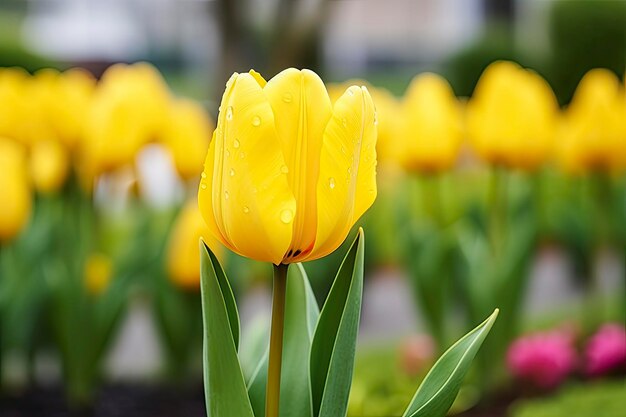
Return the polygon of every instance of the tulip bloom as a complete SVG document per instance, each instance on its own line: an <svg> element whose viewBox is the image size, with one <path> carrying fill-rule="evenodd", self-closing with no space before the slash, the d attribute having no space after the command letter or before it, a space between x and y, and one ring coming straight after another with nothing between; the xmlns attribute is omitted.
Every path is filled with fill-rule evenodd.
<svg viewBox="0 0 626 417"><path fill-rule="evenodd" d="M423 172L437 172L451 168L456 161L462 139L461 118L461 111L460 106L451 88L445 79L435 74L426 73L415 77L410 85L403 102L404 122L404 131L402 136L404 165L410 170L415 170Z"/></svg>
<svg viewBox="0 0 626 417"><path fill-rule="evenodd" d="M480 157L489 163L527 170L531 170L546 162L553 152L555 132L558 114L558 107L555 96L546 81L534 72L523 68L514 63L501 61L491 64L483 73L478 83L474 94L467 107L467 128L470 141Z"/></svg>
<svg viewBox="0 0 626 417"><path fill-rule="evenodd" d="M84 270L84 284L89 294L96 296L103 294L107 289L111 280L113 272L113 265L110 257L101 253L91 253L85 261Z"/></svg>
<svg viewBox="0 0 626 417"><path fill-rule="evenodd" d="M576 173L595 169L606 170L626 168L626 102L623 89L617 76L607 69L595 69L588 72L580 82L572 101L565 115L561 131L561 145L559 149L559 160L566 171Z"/></svg>
<svg viewBox="0 0 626 417"><path fill-rule="evenodd" d="M221 249L218 242L211 236L199 210L195 200L185 205L176 220L172 230L168 246L167 259L167 268L169 276L172 282L181 287L188 289L199 289L200 283L200 251L197 250L198 243L201 237L218 257Z"/></svg>
<svg viewBox="0 0 626 417"><path fill-rule="evenodd" d="M31 176L35 189L44 193L56 192L64 183L68 175L70 162L68 152L60 142L49 140L41 140L32 145L29 163Z"/></svg>
<svg viewBox="0 0 626 417"><path fill-rule="evenodd" d="M573 339L569 333L558 331L539 333L522 337L515 341L510 347L507 354L507 364L510 371L517 377L529 381L539 387L547 389L556 387L566 379L574 370L577 362L577 355L573 345Z"/></svg>
<svg viewBox="0 0 626 417"><path fill-rule="evenodd" d="M167 86L156 69L145 62L132 65L115 64L106 71L97 87L86 123L82 146L83 168L88 179L103 172L112 171L122 166L132 164L141 147L157 138L166 120L170 97Z"/></svg>
<svg viewBox="0 0 626 417"><path fill-rule="evenodd" d="M384 88L371 86L367 81L354 79L340 84L328 84L328 92L333 103L344 94L347 88L353 85L365 85L367 88L375 104L376 112L376 118L377 136L376 145L377 159L378 163L399 166L402 162L402 148L398 145L399 129L401 117L400 104L397 98L390 92Z"/></svg>
<svg viewBox="0 0 626 417"><path fill-rule="evenodd" d="M179 174L183 179L196 178L202 171L204 158L207 151L213 128L213 124L208 115L200 104L191 100L181 99L172 102L169 119L166 127L163 132L162 141L171 153L174 164ZM197 246L197 241L193 244Z"/></svg>
<svg viewBox="0 0 626 417"><path fill-rule="evenodd" d="M602 326L592 337L588 342L585 348L584 356L585 362L585 370L588 375L596 376L605 374L613 370L626 369L626 331L622 323L609 323Z"/></svg>
<svg viewBox="0 0 626 417"><path fill-rule="evenodd" d="M2 168L2 173L0 176L0 189L3 195L3 202L0 206L0 243L7 241L13 238L21 231L28 221L30 216L32 203L30 186L28 180L25 165L25 158L23 150L13 141L6 139L0 138L0 165Z"/></svg>
<svg viewBox="0 0 626 417"><path fill-rule="evenodd" d="M351 86L333 105L321 79L313 72L306 70L287 69L267 82L256 72L233 75L227 83L221 104L217 126L206 159L199 191L199 206L212 234L228 248L244 256L261 261L268 261L277 265L316 259L331 253L343 242L352 226L371 205L376 197L376 134L374 105L366 87Z"/></svg>

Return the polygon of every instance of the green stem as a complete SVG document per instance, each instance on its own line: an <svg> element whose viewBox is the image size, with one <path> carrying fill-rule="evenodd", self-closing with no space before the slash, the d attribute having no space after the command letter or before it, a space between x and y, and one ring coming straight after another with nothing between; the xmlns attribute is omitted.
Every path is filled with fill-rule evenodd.
<svg viewBox="0 0 626 417"><path fill-rule="evenodd" d="M434 174L429 174L422 177L422 197L425 210L431 221L439 228L443 227L444 221L443 208L441 192L441 175L436 173Z"/></svg>
<svg viewBox="0 0 626 417"><path fill-rule="evenodd" d="M507 200L506 177L506 173L502 167L494 167L491 173L491 180L489 190L488 202L489 216L489 231L493 253L497 259L503 252L505 242L507 214Z"/></svg>
<svg viewBox="0 0 626 417"><path fill-rule="evenodd" d="M286 291L288 265L281 264L279 265L274 265L272 309L269 356L268 373L266 391L266 402L265 417L279 417L280 388L282 357Z"/></svg>

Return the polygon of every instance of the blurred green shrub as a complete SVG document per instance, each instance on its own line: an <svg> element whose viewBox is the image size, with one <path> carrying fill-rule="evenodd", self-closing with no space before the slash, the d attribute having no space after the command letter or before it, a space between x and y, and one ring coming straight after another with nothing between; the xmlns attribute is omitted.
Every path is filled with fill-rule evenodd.
<svg viewBox="0 0 626 417"><path fill-rule="evenodd" d="M613 417L622 415L626 409L626 398L624 394L625 380L583 384L566 388L557 395L552 397L521 402L513 406L510 413L510 417Z"/></svg>
<svg viewBox="0 0 626 417"><path fill-rule="evenodd" d="M22 11L17 8L18 4L10 4L15 2L9 1L6 6L3 3L3 10L0 10L0 67L11 67L15 66L22 67L28 71L33 72L40 69L48 67L55 67L54 62L39 55L29 51L22 45L20 37L21 27L20 28ZM11 7L16 9L15 11Z"/></svg>
<svg viewBox="0 0 626 417"><path fill-rule="evenodd" d="M11 41L2 40L0 43L0 67L21 67L30 72L33 72L43 68L56 67L55 63L40 56L32 53L23 48L19 43Z"/></svg>
<svg viewBox="0 0 626 417"><path fill-rule="evenodd" d="M561 104L569 102L578 83L584 74L592 68L602 67L612 70L623 77L626 66L626 1L596 0L569 1L561 0L554 2L551 9L549 25L552 57L549 79Z"/></svg>
<svg viewBox="0 0 626 417"><path fill-rule="evenodd" d="M502 25L488 26L483 36L472 44L453 55L444 66L444 74L458 96L465 97L471 96L480 76L488 65L498 60L511 60L526 66L530 64L531 58L519 51L515 44L511 31Z"/></svg>

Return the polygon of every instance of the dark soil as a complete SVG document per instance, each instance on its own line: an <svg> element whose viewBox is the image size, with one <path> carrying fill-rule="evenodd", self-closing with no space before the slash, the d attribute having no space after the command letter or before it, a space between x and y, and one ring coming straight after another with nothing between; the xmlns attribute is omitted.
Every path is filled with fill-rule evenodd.
<svg viewBox="0 0 626 417"><path fill-rule="evenodd" d="M162 386L143 386L126 384L106 385L98 394L93 408L89 410L69 410L64 400L64 394L61 387L33 389L19 393L7 394L0 398L0 417L7 417L206 417L202 384L182 387Z"/></svg>

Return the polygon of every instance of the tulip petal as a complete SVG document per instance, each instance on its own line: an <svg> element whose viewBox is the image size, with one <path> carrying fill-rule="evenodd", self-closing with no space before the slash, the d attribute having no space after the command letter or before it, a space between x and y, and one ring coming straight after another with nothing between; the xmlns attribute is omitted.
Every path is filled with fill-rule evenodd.
<svg viewBox="0 0 626 417"><path fill-rule="evenodd" d="M227 86L223 99L214 141L211 146L205 167L207 179L200 188L200 205L206 217L214 217L214 222L222 237L235 252L260 261L270 261L276 264L281 262L291 242L293 220L296 214L296 202L287 182L287 176L281 170L285 162L275 127L273 112L257 79L252 74L239 74L232 77ZM209 227L213 228L208 219Z"/></svg>
<svg viewBox="0 0 626 417"><path fill-rule="evenodd" d="M288 182L297 202L298 212L294 220L292 242L290 249L292 253L300 253L304 256L311 251L315 240L317 219L316 188L319 175L319 160L323 134L332 112L332 106L326 89L321 79L311 71L290 68L280 73L270 80L264 89L266 95L275 114L281 116L276 118L276 129L281 142L286 164L282 171L287 173Z"/></svg>
<svg viewBox="0 0 626 417"><path fill-rule="evenodd" d="M213 183L212 178L214 170L215 152L215 139L217 130L216 130L210 143L206 158L198 195L198 206L211 234L218 240L231 250L235 252L235 249L221 231L217 224L215 214L213 210L212 194L213 188Z"/></svg>
<svg viewBox="0 0 626 417"><path fill-rule="evenodd" d="M324 133L320 162L320 177L317 185L318 221L315 247L308 260L316 259L326 255L336 249L345 239L352 226L371 205L376 198L376 133L374 105L367 88L354 86L349 88L335 104L332 117Z"/></svg>

